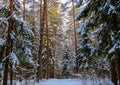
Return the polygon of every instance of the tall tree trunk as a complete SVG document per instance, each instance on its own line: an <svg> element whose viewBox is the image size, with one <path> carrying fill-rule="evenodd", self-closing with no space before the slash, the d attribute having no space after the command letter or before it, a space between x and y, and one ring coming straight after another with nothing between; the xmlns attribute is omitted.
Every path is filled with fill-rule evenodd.
<svg viewBox="0 0 120 85"><path fill-rule="evenodd" d="M6 52L6 56L8 56L12 51L12 41L10 37L10 33L12 32L13 28L13 21L11 17L9 18L8 22L9 22L8 32L7 43ZM9 68L8 70L9 63L9 59L8 57L5 61L5 65L4 74L3 85L7 85L8 77ZM11 14L13 13L14 7L14 3L13 5L14 0L10 0L10 12L9 16L11 16ZM12 81L11 83L11 85L12 85ZM12 78L10 79L12 80ZM12 68L11 67L11 69L12 69Z"/></svg>
<svg viewBox="0 0 120 85"><path fill-rule="evenodd" d="M40 0L40 33L39 31L40 35L40 41L38 42L40 42L38 56L38 64L39 66L37 68L37 81L38 83L40 79L41 81L42 77L42 52L43 38L43 34L42 34L44 30L45 26L44 23L45 19L44 16L44 12L42 10L42 0Z"/></svg>
<svg viewBox="0 0 120 85"><path fill-rule="evenodd" d="M33 23L32 21L33 28L32 29L34 33L35 31L35 17L34 19L35 11L35 7L34 9L35 5L34 0L33 1L33 9L32 10L33 14L32 18L33 16Z"/></svg>
<svg viewBox="0 0 120 85"><path fill-rule="evenodd" d="M1 47L0 56L0 61L1 63L3 58L4 58L5 46L3 46Z"/></svg>
<svg viewBox="0 0 120 85"><path fill-rule="evenodd" d="M117 85L120 85L120 61L120 56L117 56L116 64L117 62L116 67L117 72L118 76L117 74L118 80L118 82L119 84ZM120 55L120 52L118 52L117 55Z"/></svg>
<svg viewBox="0 0 120 85"><path fill-rule="evenodd" d="M23 14L23 18L25 21L26 13L26 0L24 0L23 4L24 8Z"/></svg>
<svg viewBox="0 0 120 85"><path fill-rule="evenodd" d="M52 76L50 77L54 78L55 74L55 61L53 59L52 70ZM53 53L54 59L56 55L55 54L56 50L55 52L55 43L51 43L53 44L52 47L54 48ZM54 36L56 36L56 29L55 32Z"/></svg>
<svg viewBox="0 0 120 85"><path fill-rule="evenodd" d="M56 42L57 41L53 42L53 46L54 50L53 51L54 59L57 57L56 56ZM53 79L55 76L55 59L54 61L53 59ZM55 28L54 32L54 36L56 39L56 35L57 33L56 29L53 24L54 29Z"/></svg>
<svg viewBox="0 0 120 85"><path fill-rule="evenodd" d="M77 44L76 31L76 26L75 17L75 13L74 0L72 0L73 13L73 19L74 31L74 35L75 41L74 39L75 47L75 56L77 56ZM79 68L78 59L76 59L76 72L78 73Z"/></svg>
<svg viewBox="0 0 120 85"><path fill-rule="evenodd" d="M53 59L53 67L52 78L54 78L55 72L55 61Z"/></svg>
<svg viewBox="0 0 120 85"><path fill-rule="evenodd" d="M117 77L118 81L119 84L117 85L120 85L120 64L119 66L120 62L120 50L117 50L115 54L116 56L116 61L115 59L116 63L116 68L115 68L117 72L116 71L117 74L118 79ZM116 14L113 14L112 19L114 20L112 21L114 25L114 35L116 36L119 30L119 26L118 28L119 24L118 26L118 18L119 20L118 16L120 15Z"/></svg>
<svg viewBox="0 0 120 85"><path fill-rule="evenodd" d="M14 84L13 83L13 73L12 64L10 64L10 85Z"/></svg>
<svg viewBox="0 0 120 85"><path fill-rule="evenodd" d="M118 60L120 60L118 56L120 55L118 53L117 55L117 51L114 55L110 55L110 60L109 58L111 65L110 63L111 69L110 68L111 74L111 79L114 84L115 85L119 85L118 82L119 76L120 78L119 73L120 73L119 70L120 72L119 66L120 68L119 63L120 61ZM113 27L112 31L113 31L115 36L116 36L119 29L117 25L117 15L115 14L113 14L110 19L108 23L109 26ZM111 33L109 36L109 46L112 47L113 47L114 43L113 44L111 37ZM116 59L111 59L112 57L116 57ZM113 24L111 24L112 21ZM109 30L109 27L108 28Z"/></svg>
<svg viewBox="0 0 120 85"><path fill-rule="evenodd" d="M110 67L111 77L111 81L115 84L113 85L118 85L117 80L118 80L117 76L116 67L116 63L115 59L113 60L114 59L111 60L112 57L114 57L114 55L109 55ZM111 38L109 34L109 46L112 47L113 46L112 43L113 45ZM109 28L109 27L108 26L108 28Z"/></svg>
<svg viewBox="0 0 120 85"><path fill-rule="evenodd" d="M114 84L114 85L118 85L117 80L118 80L117 75L115 62L113 59L111 62L111 73L112 77L111 75L112 78L111 79Z"/></svg>
<svg viewBox="0 0 120 85"><path fill-rule="evenodd" d="M46 70L47 74L47 80L49 77L49 73L50 75L49 69L49 65L50 67L49 63L50 65L49 60L49 55L50 57L49 52L49 36L48 29L49 31L48 26L48 21L47 8L47 0L44 0L44 5L45 17L45 21L46 25L45 23L46 27L46 32L47 44L47 66Z"/></svg>
<svg viewBox="0 0 120 85"><path fill-rule="evenodd" d="M55 40L52 44L54 45L52 45L54 49L53 52L54 59L57 57L56 56L56 42ZM54 60L53 61L53 76L52 76L54 79L55 75L55 60ZM54 36L56 39L56 35L57 33L56 28L54 26L53 24L53 26L55 29L54 30Z"/></svg>

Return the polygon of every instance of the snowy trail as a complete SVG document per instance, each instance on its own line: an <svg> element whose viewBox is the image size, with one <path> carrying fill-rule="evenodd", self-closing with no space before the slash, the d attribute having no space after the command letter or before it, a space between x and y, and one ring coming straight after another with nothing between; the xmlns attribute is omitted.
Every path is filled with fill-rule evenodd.
<svg viewBox="0 0 120 85"><path fill-rule="evenodd" d="M41 83L36 83L32 80L28 80L27 82L25 81L21 82L17 82L16 84L13 85L114 85L108 80L104 79L100 80L102 81L94 80L94 82L90 80L86 80L74 79L49 79L47 80L43 80L39 82Z"/></svg>
<svg viewBox="0 0 120 85"><path fill-rule="evenodd" d="M50 80L46 80L40 83L40 85L82 85L82 81L80 81L73 79L48 79Z"/></svg>
<svg viewBox="0 0 120 85"><path fill-rule="evenodd" d="M104 79L100 82L99 81L95 81L93 82L90 80L86 80L72 79L50 79L48 80L44 80L39 84L37 85L114 85L109 81L105 82Z"/></svg>

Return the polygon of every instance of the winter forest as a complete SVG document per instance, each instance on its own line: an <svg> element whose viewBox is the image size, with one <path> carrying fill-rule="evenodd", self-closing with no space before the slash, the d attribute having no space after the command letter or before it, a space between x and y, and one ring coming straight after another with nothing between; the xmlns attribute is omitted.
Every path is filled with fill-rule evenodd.
<svg viewBox="0 0 120 85"><path fill-rule="evenodd" d="M120 0L0 0L0 85L120 85Z"/></svg>

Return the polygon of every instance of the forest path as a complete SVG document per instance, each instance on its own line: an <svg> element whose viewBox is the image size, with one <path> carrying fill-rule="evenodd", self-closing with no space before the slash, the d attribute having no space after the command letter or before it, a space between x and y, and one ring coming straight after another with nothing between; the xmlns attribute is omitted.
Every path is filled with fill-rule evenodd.
<svg viewBox="0 0 120 85"><path fill-rule="evenodd" d="M37 85L113 85L109 80L103 79L99 81L98 80L90 81L92 80L87 80L73 79L47 79L49 80L44 80L41 82L39 82L41 83Z"/></svg>
<svg viewBox="0 0 120 85"><path fill-rule="evenodd" d="M110 80L106 79L99 79L101 80L97 79L92 80L90 79L86 80L76 79L47 79L49 80L44 79L38 83L34 82L34 80L29 80L25 81L27 80L21 82L17 81L19 82L15 82L17 83L13 85L113 85Z"/></svg>
<svg viewBox="0 0 120 85"><path fill-rule="evenodd" d="M81 83L83 82L76 79L50 79L48 80L44 80L39 84L42 85L84 85Z"/></svg>

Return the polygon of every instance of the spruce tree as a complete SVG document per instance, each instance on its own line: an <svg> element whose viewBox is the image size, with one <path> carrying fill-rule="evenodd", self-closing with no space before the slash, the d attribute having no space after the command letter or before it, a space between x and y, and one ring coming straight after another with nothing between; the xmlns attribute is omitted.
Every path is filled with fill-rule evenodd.
<svg viewBox="0 0 120 85"><path fill-rule="evenodd" d="M76 19L79 20L83 20L83 22L84 24L87 20L88 22L88 23L84 25L85 26L81 28L80 26L79 31L80 29L79 33L82 33L82 31L87 32L86 34L90 36L92 41L91 45L92 45L94 50L91 50L91 55L95 57L95 56L99 56L104 60L107 62L109 62L110 70L111 74L111 78L113 82L115 85L119 85L120 83L120 68L118 64L120 60L119 57L120 46L119 45L120 43L119 38L120 24L119 26L120 20L120 1L118 0L87 0L85 5L83 6L83 0L79 0L79 1L76 7L82 6L84 7L83 8L77 16ZM119 80L119 84L118 82Z"/></svg>
<svg viewBox="0 0 120 85"><path fill-rule="evenodd" d="M16 0L10 1L10 2L10 6L8 3L1 4L0 7L0 13L3 13L1 14L0 15L0 28L3 29L3 27L6 31L2 34L6 34L7 35L3 37L4 39L2 40L2 36L0 36L1 38L0 44L1 42L0 48L4 46L5 46L6 50L4 54L3 52L3 55L1 63L3 64L4 76L3 85L7 85L8 78L8 74L10 70L10 84L12 85L12 82L13 74L15 70L18 71L16 68L16 67L19 63L19 65L18 67L22 68L24 64L26 68L28 64L31 65L35 64L32 61L32 56L31 49L32 45L31 40L32 39L34 35L32 31L29 27L29 24L25 21L24 21L22 16L21 16L23 12L22 11L22 6L21 1ZM10 7L11 9L11 10L9 9ZM4 41L5 39L5 42L2 41Z"/></svg>

